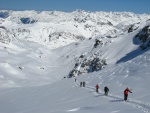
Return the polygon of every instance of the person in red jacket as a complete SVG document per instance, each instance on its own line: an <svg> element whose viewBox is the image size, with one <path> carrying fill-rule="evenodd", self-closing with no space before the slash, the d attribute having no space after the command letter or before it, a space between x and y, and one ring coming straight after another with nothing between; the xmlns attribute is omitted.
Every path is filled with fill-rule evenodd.
<svg viewBox="0 0 150 113"><path fill-rule="evenodd" d="M96 88L96 92L98 93L99 85L98 84L94 87Z"/></svg>
<svg viewBox="0 0 150 113"><path fill-rule="evenodd" d="M132 93L131 90L129 90L128 86L124 91L124 100L126 101L128 97L128 92Z"/></svg>

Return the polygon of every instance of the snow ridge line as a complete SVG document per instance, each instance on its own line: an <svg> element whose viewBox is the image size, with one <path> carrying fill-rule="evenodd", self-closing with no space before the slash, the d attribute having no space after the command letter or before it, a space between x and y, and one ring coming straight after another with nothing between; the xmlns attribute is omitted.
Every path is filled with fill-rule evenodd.
<svg viewBox="0 0 150 113"><path fill-rule="evenodd" d="M103 98L107 98L111 101L109 102L122 102L131 106L144 112L145 113L149 113L150 111L150 104L146 103L145 103L141 101L130 99L125 102L120 96L115 96L111 94L110 94L107 96L105 96L102 92L103 91L98 92L98 94L100 94L106 97ZM95 91L95 88L91 86L86 86L82 88L92 91L90 90L93 90ZM78 81L76 80L75 82L76 86L80 86ZM117 99L115 100L110 100L112 99Z"/></svg>

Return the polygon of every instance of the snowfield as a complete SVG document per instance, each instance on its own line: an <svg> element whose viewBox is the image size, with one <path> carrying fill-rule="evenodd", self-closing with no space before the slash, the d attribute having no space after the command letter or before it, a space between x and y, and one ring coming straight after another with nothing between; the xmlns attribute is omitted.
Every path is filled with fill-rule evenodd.
<svg viewBox="0 0 150 113"><path fill-rule="evenodd" d="M149 88L150 84L150 21L150 15L146 14L135 14L128 12L87 12L79 10L73 12L45 11L41 12L31 11L11 11L1 10L0 13L0 113L128 113L150 113L150 92ZM129 93L128 100L124 102L123 90L128 87L131 89L133 93ZM110 89L108 96L105 96L103 90L106 85ZM100 88L98 93L96 93L95 88L96 84L99 84ZM85 87L80 87L80 82L84 81L86 83ZM94 47L98 39L100 43ZM128 30L132 27L132 31Z"/></svg>

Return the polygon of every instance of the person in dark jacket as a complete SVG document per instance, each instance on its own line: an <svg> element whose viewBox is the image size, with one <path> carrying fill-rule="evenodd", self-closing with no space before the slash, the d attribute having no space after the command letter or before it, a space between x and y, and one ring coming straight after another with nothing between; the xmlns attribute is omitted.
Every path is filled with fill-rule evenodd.
<svg viewBox="0 0 150 113"><path fill-rule="evenodd" d="M77 79L75 77L74 81L75 79L75 83Z"/></svg>
<svg viewBox="0 0 150 113"><path fill-rule="evenodd" d="M85 87L85 82L83 82L83 87Z"/></svg>
<svg viewBox="0 0 150 113"><path fill-rule="evenodd" d="M129 90L128 86L124 91L124 100L126 101L128 97L128 92L132 93L131 90Z"/></svg>
<svg viewBox="0 0 150 113"><path fill-rule="evenodd" d="M94 87L96 88L96 92L98 93L99 85L98 84Z"/></svg>
<svg viewBox="0 0 150 113"><path fill-rule="evenodd" d="M105 95L108 95L109 89L106 85L104 88Z"/></svg>
<svg viewBox="0 0 150 113"><path fill-rule="evenodd" d="M82 87L83 82L80 82L80 87Z"/></svg>

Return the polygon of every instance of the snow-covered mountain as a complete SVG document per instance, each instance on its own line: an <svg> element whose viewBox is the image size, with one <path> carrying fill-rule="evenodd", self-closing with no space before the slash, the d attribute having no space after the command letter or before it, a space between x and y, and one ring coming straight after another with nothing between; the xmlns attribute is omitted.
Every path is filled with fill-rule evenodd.
<svg viewBox="0 0 150 113"><path fill-rule="evenodd" d="M132 25L136 28L137 28L141 21L147 21L150 17L150 15L145 14L141 15L136 14L127 12L120 13L114 12L87 12L79 10L70 13L54 11L49 12L47 11L40 12L32 11L5 11L5 10L0 12L0 18L1 16L0 24L1 22L1 27L5 27L6 31L7 29L7 34L10 34L8 38L12 40L14 38L22 38L30 41L39 42L43 44L54 48L57 47L61 46L66 45L72 42L77 42L85 39L86 38L91 38L101 35L99 36L108 37L116 37L127 32L128 28Z"/></svg>
<svg viewBox="0 0 150 113"><path fill-rule="evenodd" d="M150 64L150 15L146 14L136 14L129 12L87 12L80 10L72 12L48 11L39 12L35 11L13 11L1 10L0 13L0 113L66 113L70 112L81 113L126 113L124 112L135 113L150 112L150 92L149 88L150 74L149 68ZM132 88L132 94L129 94L129 98L128 102L123 102L123 90L127 87ZM103 95L103 87L108 86L110 90L108 97ZM85 88L78 86L81 81L86 81L86 86ZM94 92L96 83L100 85L99 93ZM76 78L76 83L74 80Z"/></svg>

